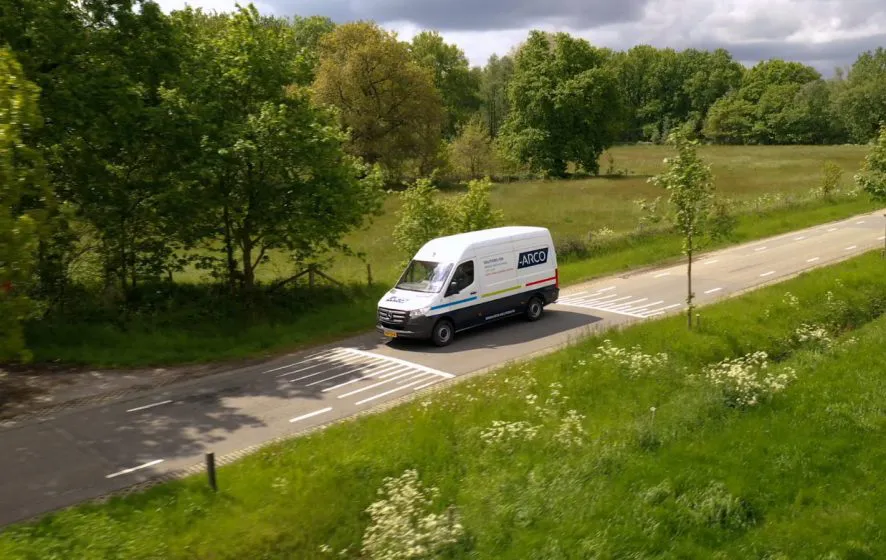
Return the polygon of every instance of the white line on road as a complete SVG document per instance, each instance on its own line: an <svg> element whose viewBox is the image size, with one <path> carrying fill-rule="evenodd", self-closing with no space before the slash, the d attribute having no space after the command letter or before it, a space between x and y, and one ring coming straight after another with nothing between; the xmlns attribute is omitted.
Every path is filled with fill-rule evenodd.
<svg viewBox="0 0 886 560"><path fill-rule="evenodd" d="M406 385L377 394L357 402L356 405L361 405L376 399L402 390L426 381L426 379L420 379L418 380Z"/></svg>
<svg viewBox="0 0 886 560"><path fill-rule="evenodd" d="M864 220L860 220L862 221L857 221L856 224L863 224L867 221Z"/></svg>
<svg viewBox="0 0 886 560"><path fill-rule="evenodd" d="M332 410L332 407L329 407L322 409L306 414L290 419L290 424L298 421L307 419L318 415L323 414Z"/></svg>
<svg viewBox="0 0 886 560"><path fill-rule="evenodd" d="M886 240L886 236L881 236L877 239L881 241Z"/></svg>
<svg viewBox="0 0 886 560"><path fill-rule="evenodd" d="M659 278L670 275L670 272L663 272L665 273L660 273L655 275L654 278Z"/></svg>
<svg viewBox="0 0 886 560"><path fill-rule="evenodd" d="M805 262L809 263L814 262L820 260L820 257L812 257L814 258L807 259L807 261Z"/></svg>
<svg viewBox="0 0 886 560"><path fill-rule="evenodd" d="M624 310L638 303L641 303L648 300L650 298L642 298L624 303L614 306L607 308L610 310Z"/></svg>
<svg viewBox="0 0 886 560"><path fill-rule="evenodd" d="M418 373L411 371L407 371L407 372L377 383L364 387L360 388L338 396L339 399L345 398L380 386L405 377L412 376L414 379L416 375L422 378L426 377L427 373Z"/></svg>
<svg viewBox="0 0 886 560"><path fill-rule="evenodd" d="M422 389L432 385L440 381L435 379L431 381L419 386L414 388L413 391L418 391Z"/></svg>
<svg viewBox="0 0 886 560"><path fill-rule="evenodd" d="M361 371L365 374L377 368L381 368L388 365L384 363L380 364L369 363L352 370L347 370L342 373L339 373L307 384L306 387L310 387L319 384L331 381L331 380L348 375L354 375Z"/></svg>
<svg viewBox="0 0 886 560"><path fill-rule="evenodd" d="M300 361L292 363L282 366L278 367L262 372L264 374L270 373L295 366L304 363L317 359L332 356L340 352L340 349L335 349L335 350L313 354Z"/></svg>
<svg viewBox="0 0 886 560"><path fill-rule="evenodd" d="M709 294L717 292L722 290L722 288L718 287L706 291L703 293L708 294Z"/></svg>
<svg viewBox="0 0 886 560"><path fill-rule="evenodd" d="M132 468L126 469L120 471L106 476L107 479L110 479L119 476L131 473L135 471L149 467L160 463L164 461L163 459L157 459Z"/></svg>
<svg viewBox="0 0 886 560"><path fill-rule="evenodd" d="M311 373L289 381L291 383L302 381L302 380L318 376L331 371L335 371L341 367L346 365L359 364L363 359L359 357L351 357L353 358L348 358L335 362L325 362L318 365L333 366L326 369ZM311 368L305 368L292 372L282 374L278 374L278 377L285 377Z"/></svg>
<svg viewBox="0 0 886 560"><path fill-rule="evenodd" d="M828 233L829 232L837 231L838 228L834 227L827 229Z"/></svg>
<svg viewBox="0 0 886 560"><path fill-rule="evenodd" d="M643 306L632 307L628 309L628 311L633 312L638 312L638 311L664 303L665 300L659 300L654 302L642 305Z"/></svg>
<svg viewBox="0 0 886 560"><path fill-rule="evenodd" d="M719 262L719 259L713 259L705 261L704 261L700 264L705 265L713 264Z"/></svg>
<svg viewBox="0 0 886 560"><path fill-rule="evenodd" d="M806 236L798 236L793 239L797 241L806 239Z"/></svg>
<svg viewBox="0 0 886 560"><path fill-rule="evenodd" d="M143 406L130 409L125 412L134 412L144 410L163 405L168 404L174 402L171 400L167 400L165 401L159 402Z"/></svg>
<svg viewBox="0 0 886 560"><path fill-rule="evenodd" d="M408 369L406 366L398 365L393 365L377 371L364 375L325 389L321 392L329 392L360 381L366 379L372 378L377 376L381 379L386 377L393 373L399 373ZM386 375L379 375L383 373Z"/></svg>
<svg viewBox="0 0 886 560"><path fill-rule="evenodd" d="M769 276L775 274L775 271L768 271L768 272L760 274L760 277L764 277Z"/></svg>
<svg viewBox="0 0 886 560"><path fill-rule="evenodd" d="M845 250L850 251L848 250L853 250L857 248L857 245L851 245L853 246L846 247Z"/></svg>
<svg viewBox="0 0 886 560"><path fill-rule="evenodd" d="M396 358L359 350L350 348L343 349L347 352L360 355L369 358L389 361L390 362L408 366L414 369L435 375L439 375L446 378L451 378L456 377L452 374L448 373L421 365Z"/></svg>
<svg viewBox="0 0 886 560"><path fill-rule="evenodd" d="M600 293L609 291L617 289L616 288L615 286L611 286L606 288L598 290L596 293Z"/></svg>
<svg viewBox="0 0 886 560"><path fill-rule="evenodd" d="M578 298L564 298L558 301L558 303L568 302L577 303L595 303L604 301L613 298L617 297L617 293L612 295L602 297L590 296Z"/></svg>
<svg viewBox="0 0 886 560"><path fill-rule="evenodd" d="M766 246L762 246L764 247L760 247L753 250L756 252L763 251L767 249L768 247Z"/></svg>
<svg viewBox="0 0 886 560"><path fill-rule="evenodd" d="M661 314L670 309L678 307L683 304L673 304L662 308L650 310L641 314L642 316L646 317L650 317L656 315Z"/></svg>

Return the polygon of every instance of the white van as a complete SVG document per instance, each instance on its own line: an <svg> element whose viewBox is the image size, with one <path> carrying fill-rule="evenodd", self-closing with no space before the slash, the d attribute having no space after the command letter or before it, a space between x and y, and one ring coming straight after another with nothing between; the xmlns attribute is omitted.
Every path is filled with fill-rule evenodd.
<svg viewBox="0 0 886 560"><path fill-rule="evenodd" d="M395 287L385 294L378 303L378 331L388 337L431 339L438 347L449 344L457 332L523 312L533 322L541 317L544 306L556 301L560 292L556 255L551 233L544 227L501 227L434 239L423 246L413 258Z"/></svg>

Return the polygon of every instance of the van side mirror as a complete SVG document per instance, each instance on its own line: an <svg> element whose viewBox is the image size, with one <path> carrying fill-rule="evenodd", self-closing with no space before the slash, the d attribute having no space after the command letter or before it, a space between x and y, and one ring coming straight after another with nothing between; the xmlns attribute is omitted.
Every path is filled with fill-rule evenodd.
<svg viewBox="0 0 886 560"><path fill-rule="evenodd" d="M454 280L450 282L446 295L451 295L459 292L458 281Z"/></svg>

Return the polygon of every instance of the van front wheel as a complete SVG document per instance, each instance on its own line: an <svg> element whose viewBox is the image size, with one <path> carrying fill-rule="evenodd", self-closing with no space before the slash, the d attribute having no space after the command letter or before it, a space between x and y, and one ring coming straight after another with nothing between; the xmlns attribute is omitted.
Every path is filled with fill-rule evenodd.
<svg viewBox="0 0 886 560"><path fill-rule="evenodd" d="M436 346L441 347L446 346L451 343L454 336L454 328L452 322L447 319L440 320L442 321L437 322L432 331L432 341Z"/></svg>
<svg viewBox="0 0 886 560"><path fill-rule="evenodd" d="M528 321L536 321L542 317L544 307L542 300L537 296L533 296L530 300L527 306L526 314Z"/></svg>

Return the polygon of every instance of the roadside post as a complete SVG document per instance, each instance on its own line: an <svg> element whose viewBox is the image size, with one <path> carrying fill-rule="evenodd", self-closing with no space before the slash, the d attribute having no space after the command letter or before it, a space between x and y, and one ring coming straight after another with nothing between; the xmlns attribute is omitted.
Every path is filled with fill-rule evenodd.
<svg viewBox="0 0 886 560"><path fill-rule="evenodd" d="M210 453L206 453L206 462L208 478L211 489L212 488L213 492L217 492L216 470L215 467L215 457L213 452L208 452Z"/></svg>

